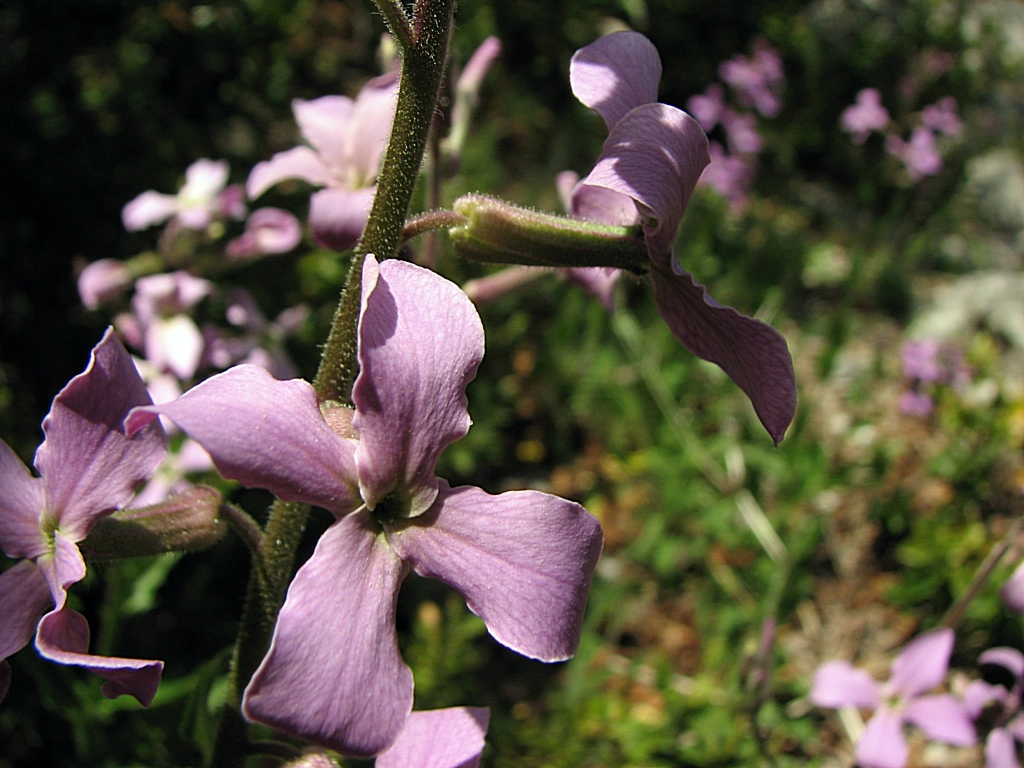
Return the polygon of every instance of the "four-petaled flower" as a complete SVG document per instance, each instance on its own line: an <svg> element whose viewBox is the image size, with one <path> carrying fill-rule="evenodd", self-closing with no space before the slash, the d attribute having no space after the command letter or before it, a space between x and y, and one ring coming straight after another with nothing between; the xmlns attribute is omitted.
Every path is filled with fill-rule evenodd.
<svg viewBox="0 0 1024 768"><path fill-rule="evenodd" d="M196 161L186 170L185 183L176 195L169 195L150 190L142 193L125 205L122 211L122 222L128 231L142 230L173 218L183 227L194 230L205 230L215 218L229 217L240 219L245 217L245 207L240 198L240 190L225 188L230 170L227 161L215 161L204 158Z"/></svg>
<svg viewBox="0 0 1024 768"><path fill-rule="evenodd" d="M313 388L304 380L276 381L262 368L242 365L205 381L171 404L136 409L128 418L129 429L137 429L160 413L168 416L209 451L221 474L250 486L267 488L284 500L308 502L330 510L336 517L292 582L276 624L270 650L245 691L243 707L248 718L343 753L373 756L394 743L412 707L413 679L399 652L394 624L398 590L409 569L456 587L499 642L525 655L547 661L566 660L576 651L589 584L603 544L599 522L578 504L536 491L512 491L493 496L476 487L451 487L433 473L441 450L467 433L470 424L465 388L475 374L484 352L484 331L472 303L455 285L428 270L394 259L379 264L369 255L364 264L357 351L360 369L352 394L354 410L335 404L318 404Z"/></svg>
<svg viewBox="0 0 1024 768"><path fill-rule="evenodd" d="M258 198L270 187L286 179L300 179L325 188L313 194L310 200L309 220L311 235L319 245L340 250L353 248L366 225L375 190L376 177L389 134L397 96L397 73L387 73L368 82L354 100L345 96L327 96L309 101L297 99L292 102L292 108L302 135L312 147L299 146L278 154L254 167L246 184L250 199Z"/></svg>
<svg viewBox="0 0 1024 768"><path fill-rule="evenodd" d="M944 628L923 634L906 645L892 664L892 675L886 683L880 685L865 671L854 667L845 661L831 661L821 666L815 674L809 698L817 706L835 708L850 706L875 710L857 745L856 754L858 765L868 768L903 768L907 763L909 750L902 733L903 722L910 722L935 740L957 745L969 746L975 743L975 731L964 705L951 694L924 695L940 684L946 674L955 636L951 629Z"/></svg>
<svg viewBox="0 0 1024 768"><path fill-rule="evenodd" d="M696 121L678 108L656 102L661 72L660 56L647 38L636 32L617 32L577 51L572 60L570 74L573 92L582 103L600 113L610 132L593 171L578 183L572 195L572 215L617 226L641 224L649 253L656 306L677 339L691 352L720 366L750 397L756 413L776 443L781 440L795 413L796 391L792 361L784 338L772 327L716 302L676 261L672 247L686 206L709 158L707 138Z"/></svg>
<svg viewBox="0 0 1024 768"><path fill-rule="evenodd" d="M85 564L78 546L98 521L131 499L137 487L153 473L165 454L165 436L159 424L150 425L127 438L121 425L129 410L151 401L130 357L110 329L94 349L87 369L61 389L42 425L45 437L33 460L41 476L35 478L8 445L0 440L0 547L7 556L22 561L0 574L0 699L6 691L11 669L5 659L26 645L35 634L35 646L42 656L58 663L83 667L105 678L103 694L111 698L128 693L147 706L156 694L163 662L89 655L89 628L84 616L66 606L67 589L85 576Z"/></svg>

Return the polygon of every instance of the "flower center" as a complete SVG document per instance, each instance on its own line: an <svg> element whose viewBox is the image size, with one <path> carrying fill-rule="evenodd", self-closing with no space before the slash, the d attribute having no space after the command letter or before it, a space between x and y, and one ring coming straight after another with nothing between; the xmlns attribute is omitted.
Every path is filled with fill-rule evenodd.
<svg viewBox="0 0 1024 768"><path fill-rule="evenodd" d="M371 514L378 524L383 525L387 525L392 524L407 513L407 504L395 494L389 494L377 503Z"/></svg>

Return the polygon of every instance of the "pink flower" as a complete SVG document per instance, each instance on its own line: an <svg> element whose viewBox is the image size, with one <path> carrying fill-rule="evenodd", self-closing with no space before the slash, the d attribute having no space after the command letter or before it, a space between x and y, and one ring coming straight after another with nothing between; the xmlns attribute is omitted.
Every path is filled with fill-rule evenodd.
<svg viewBox="0 0 1024 768"><path fill-rule="evenodd" d="M134 329L139 338L132 340L144 350L145 358L160 371L170 371L183 380L191 378L195 374L203 354L204 342L201 332L188 314L199 302L213 291L213 284L183 271L173 273L152 275L139 279L136 283L136 293L132 302L137 325ZM124 318L125 328L130 329L133 325L130 318Z"/></svg>
<svg viewBox="0 0 1024 768"><path fill-rule="evenodd" d="M255 211L249 216L244 233L227 244L225 254L229 259L238 260L252 259L265 255L285 253L292 250L301 242L302 234L301 223L290 213L280 208L266 207Z"/></svg>
<svg viewBox="0 0 1024 768"><path fill-rule="evenodd" d="M784 76L781 59L776 51L763 41L757 41L754 54L751 58L739 55L721 64L719 68L719 76L734 89L741 104L748 107L753 107L765 117L776 117L781 109L779 93L784 82Z"/></svg>
<svg viewBox="0 0 1024 768"><path fill-rule="evenodd" d="M935 131L952 136L958 135L963 130L963 123L957 113L958 104L955 97L950 96L942 99L932 105L925 107L921 114L924 125Z"/></svg>
<svg viewBox="0 0 1024 768"><path fill-rule="evenodd" d="M649 255L656 306L677 339L691 352L720 366L747 393L761 422L778 444L795 413L796 393L792 363L785 340L775 329L716 302L677 261L672 249L686 205L710 157L707 139L696 120L679 109L656 101L661 72L660 56L647 38L636 32L619 32L606 36L575 52L569 73L574 94L582 103L598 112L609 128L609 136L591 173L577 184L572 195L572 213L574 217L621 226L641 226Z"/></svg>
<svg viewBox="0 0 1024 768"><path fill-rule="evenodd" d="M919 181L925 177L937 174L941 170L942 160L935 147L935 135L929 127L919 126L913 130L910 141L906 142L898 136L892 135L887 137L886 148L888 152L903 162L911 181Z"/></svg>
<svg viewBox="0 0 1024 768"><path fill-rule="evenodd" d="M41 477L34 477L9 446L0 440L0 547L8 557L22 560L0 574L0 699L5 694L11 671L5 659L22 648L35 636L35 646L41 656L57 663L83 667L106 679L101 691L109 698L130 694L146 707L153 700L160 678L163 662L89 655L89 628L84 616L66 606L67 589L85 576L86 566L77 544L86 538L95 524L131 499L137 487L152 474L165 454L165 435L157 423L126 437L121 424L131 408L151 402L130 357L110 328L93 351L87 369L62 388L43 422L44 440L36 452L34 463Z"/></svg>
<svg viewBox="0 0 1024 768"><path fill-rule="evenodd" d="M704 170L698 183L710 187L724 197L733 211L743 210L747 202L747 191L753 178L753 170L748 162L744 158L726 153L718 142L711 142L709 147L710 163Z"/></svg>
<svg viewBox="0 0 1024 768"><path fill-rule="evenodd" d="M107 258L98 260L89 264L84 268L79 276L77 285L80 297L84 306L89 309L97 309L101 304L119 297L131 283L132 279L127 266L121 261Z"/></svg>
<svg viewBox="0 0 1024 768"><path fill-rule="evenodd" d="M292 582L276 624L270 650L246 689L242 708L250 720L347 754L373 756L393 745L407 723L413 700L413 679L399 652L394 622L399 587L410 569L456 587L499 642L529 657L550 661L569 659L578 645L587 592L603 544L599 522L578 504L536 491L514 491L493 496L476 487L451 487L433 473L442 449L467 433L470 424L465 389L483 357L483 326L471 303L455 285L428 270L394 259L379 264L369 255L364 264L358 340L359 373L352 394L355 409L318 403L313 388L303 380L276 381L261 367L242 365L204 381L171 404L135 409L126 422L133 431L163 413L208 450L221 474L245 485L266 488L284 500L309 502L331 511L336 517Z"/></svg>
<svg viewBox="0 0 1024 768"><path fill-rule="evenodd" d="M940 346L937 341L929 339L907 341L903 346L901 352L904 376L925 383L933 383L939 381L943 376L943 371L938 358Z"/></svg>
<svg viewBox="0 0 1024 768"><path fill-rule="evenodd" d="M248 179L247 189L250 199L258 198L270 187L286 179L300 179L324 188L310 198L309 222L313 239L321 245L339 250L349 249L356 244L365 227L375 191L375 181L389 134L397 95L398 74L389 73L369 81L354 100L344 96L326 96L310 101L295 99L292 108L301 133L311 146L300 146L278 154L254 167Z"/></svg>
<svg viewBox="0 0 1024 768"><path fill-rule="evenodd" d="M990 704L996 704L996 727L990 731L985 744L986 768L1022 768L1017 756L1017 742L1024 743L1024 716L1021 712L1021 697L1024 690L1024 656L1014 648L996 647L983 652L977 661L981 667L999 667L1009 673L1010 685L991 684L982 680L971 681L964 694L965 708L972 719L977 720Z"/></svg>
<svg viewBox="0 0 1024 768"><path fill-rule="evenodd" d="M710 132L719 122L722 118L725 108L723 88L717 84L711 84L704 93L693 96L687 101L687 109L699 123L705 132Z"/></svg>
<svg viewBox="0 0 1024 768"><path fill-rule="evenodd" d="M881 102L881 96L878 90L871 88L861 89L857 95L855 104L846 108L839 119L842 129L852 134L853 141L857 144L863 144L872 131L882 131L886 129L891 121L890 115Z"/></svg>
<svg viewBox="0 0 1024 768"><path fill-rule="evenodd" d="M866 672L843 661L826 662L815 674L809 698L817 706L832 708L851 706L875 711L857 745L857 763L865 768L904 768L909 756L909 750L902 734L903 722L909 722L921 729L930 739L968 747L976 742L975 731L964 705L950 694L924 695L944 680L953 646L955 633L950 629L944 628L922 634L905 646L893 663L891 677L885 684L879 684Z"/></svg>
<svg viewBox="0 0 1024 768"><path fill-rule="evenodd" d="M239 216L238 206L230 204L233 193L228 192L225 199L221 199L229 174L228 162L200 159L186 169L186 181L176 195L166 195L151 190L141 194L125 205L122 211L122 218L125 228L130 231L141 230L174 218L185 228L196 230L205 230L214 218L223 218L227 213L241 219L244 214L244 205Z"/></svg>

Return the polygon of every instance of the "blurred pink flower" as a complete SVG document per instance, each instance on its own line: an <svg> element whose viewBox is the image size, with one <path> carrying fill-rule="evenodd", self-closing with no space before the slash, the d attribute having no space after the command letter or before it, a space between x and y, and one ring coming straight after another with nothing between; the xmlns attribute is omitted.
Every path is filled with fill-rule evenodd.
<svg viewBox="0 0 1024 768"><path fill-rule="evenodd" d="M964 694L965 707L971 719L978 720L991 704L998 705L995 714L997 726L989 732L985 746L986 768L1021 768L1017 753L1017 742L1024 743L1024 716L1021 712L1021 697L1024 690L1024 655L1014 648L996 647L987 650L979 656L978 663L981 667L1000 667L1009 673L1010 680L1009 685L994 684L981 680L974 680L967 687Z"/></svg>
<svg viewBox="0 0 1024 768"><path fill-rule="evenodd" d="M906 415L924 418L930 415L933 409L934 405L932 397L928 394L914 391L905 391L901 396L899 402L899 408L900 412Z"/></svg>
<svg viewBox="0 0 1024 768"><path fill-rule="evenodd" d="M937 174L942 166L942 160L935 147L935 137L933 132L929 127L919 126L913 130L909 143L896 135L887 136L886 148L889 153L901 160L904 164L911 181L919 181L925 177Z"/></svg>
<svg viewBox="0 0 1024 768"><path fill-rule="evenodd" d="M183 227L195 230L205 230L213 219L227 217L242 218L245 213L244 204L240 208L236 189L233 193L224 189L230 172L228 162L200 159L190 165L185 174L185 183L176 195L163 194L151 190L144 192L125 205L122 211L122 222L128 231L142 230L173 218Z"/></svg>
<svg viewBox="0 0 1024 768"><path fill-rule="evenodd" d="M127 267L122 261L107 258L98 260L87 265L79 275L77 283L79 294L83 304L88 309L96 309L99 305L116 298L131 284L131 276Z"/></svg>
<svg viewBox="0 0 1024 768"><path fill-rule="evenodd" d="M925 383L933 383L939 381L943 376L943 371L939 361L940 344L936 341L928 339L906 341L901 350L901 356L904 376Z"/></svg>
<svg viewBox="0 0 1024 768"><path fill-rule="evenodd" d="M718 83L709 85L704 93L693 96L687 101L687 109L698 122L706 133L711 131L720 121L725 110L724 95L724 90Z"/></svg>
<svg viewBox="0 0 1024 768"><path fill-rule="evenodd" d="M963 122L957 113L958 105L956 98L949 95L935 103L924 108L921 114L924 125L933 130L951 136L959 135L963 128Z"/></svg>
<svg viewBox="0 0 1024 768"><path fill-rule="evenodd" d="M250 259L265 255L285 253L292 250L301 242L302 230L300 222L289 212L278 208L266 207L255 210L249 217L243 234L227 243L225 253L227 257L234 260Z"/></svg>
<svg viewBox="0 0 1024 768"><path fill-rule="evenodd" d="M857 144L863 144L872 131L884 131L891 122L891 117L881 102L881 96L878 90L871 88L867 88L860 91L857 95L855 104L846 108L840 118L840 126L852 135L853 141Z"/></svg>
<svg viewBox="0 0 1024 768"><path fill-rule="evenodd" d="M119 315L117 323L131 343L142 350L147 360L159 370L172 372L182 380L190 379L197 369L203 353L204 341L201 333L188 313L204 298L213 292L213 284L182 271L172 273L153 275L141 278L136 283L136 292L132 302L135 317Z"/></svg>
<svg viewBox="0 0 1024 768"><path fill-rule="evenodd" d="M741 211L747 203L747 191L753 178L753 170L747 161L736 155L728 154L718 142L711 142L709 146L710 162L701 175L698 184L709 186L725 198L733 211Z"/></svg>
<svg viewBox="0 0 1024 768"><path fill-rule="evenodd" d="M719 68L719 76L734 89L741 104L754 108L763 116L776 117L781 109L780 93L784 78L782 63L777 51L762 41L756 41L753 56L749 58L741 55L722 63Z"/></svg>

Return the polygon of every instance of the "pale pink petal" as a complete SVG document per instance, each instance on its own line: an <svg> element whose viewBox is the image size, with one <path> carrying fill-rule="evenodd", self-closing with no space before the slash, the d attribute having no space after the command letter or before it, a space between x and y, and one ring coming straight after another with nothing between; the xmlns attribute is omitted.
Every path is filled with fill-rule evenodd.
<svg viewBox="0 0 1024 768"><path fill-rule="evenodd" d="M988 735L985 746L985 768L1022 768L1018 759L1014 737L1004 728L995 728Z"/></svg>
<svg viewBox="0 0 1024 768"><path fill-rule="evenodd" d="M160 414L166 415L208 451L221 474L250 487L266 488L285 501L301 501L321 506L338 514L345 514L360 504L354 488L355 479L354 444L331 431L321 415L313 388L304 380L277 381L263 368L252 365L241 365L205 380L174 402L133 410L125 424L132 433Z"/></svg>
<svg viewBox="0 0 1024 768"><path fill-rule="evenodd" d="M697 122L683 111L669 105L654 103L636 107L614 125L593 170L579 184L604 187L633 198L640 207L647 244L655 261L669 253L687 204L704 168L710 161L707 138Z"/></svg>
<svg viewBox="0 0 1024 768"><path fill-rule="evenodd" d="M976 744L976 731L961 701L949 694L916 697L908 703L904 711L905 719L921 729L929 738L946 743L964 746Z"/></svg>
<svg viewBox="0 0 1024 768"><path fill-rule="evenodd" d="M639 212L633 198L625 194L603 187L577 184L571 195L569 211L574 218L619 226L637 226L641 221Z"/></svg>
<svg viewBox="0 0 1024 768"><path fill-rule="evenodd" d="M880 686L865 670L857 668L842 660L834 660L821 665L815 672L809 698L811 702L820 707L837 708L848 706L869 709L876 709L881 701Z"/></svg>
<svg viewBox="0 0 1024 768"><path fill-rule="evenodd" d="M311 558L300 568L290 586L276 624L270 650L245 691L243 710L247 718L346 755L371 756L389 747L398 736L412 707L413 676L400 657L395 628L395 612L399 587L406 569L364 510L348 516L333 524L321 537Z"/></svg>
<svg viewBox="0 0 1024 768"><path fill-rule="evenodd" d="M1017 680L1024 678L1024 655L1016 649L1008 647L995 647L987 650L980 655L977 662L979 666L992 664L1001 666L1010 671Z"/></svg>
<svg viewBox="0 0 1024 768"><path fill-rule="evenodd" d="M466 93L474 95L478 93L484 79L502 50L502 43L497 37L489 36L477 48L466 63L458 79L456 86L456 93Z"/></svg>
<svg viewBox="0 0 1024 768"><path fill-rule="evenodd" d="M89 628L85 618L77 612L65 608L48 613L39 623L35 644L41 656L61 664L83 667L107 680L100 689L105 697L114 698L125 694L134 696L143 706L149 706L155 695L160 681L163 665L161 661L99 656L88 654Z"/></svg>
<svg viewBox="0 0 1024 768"><path fill-rule="evenodd" d="M887 684L888 689L904 697L911 697L920 695L939 685L945 678L954 642L954 631L948 628L942 628L924 633L907 644L893 662L891 678Z"/></svg>
<svg viewBox="0 0 1024 768"><path fill-rule="evenodd" d="M169 371L183 381L193 378L201 360L205 346L205 341L201 332L191 317L181 314L166 318L155 318L146 329L145 340L145 352L147 359L160 371Z"/></svg>
<svg viewBox="0 0 1024 768"><path fill-rule="evenodd" d="M36 565L47 582L56 610L63 608L67 597L66 591L68 587L84 578L86 571L86 565L77 544L57 530L53 533L52 550L36 559Z"/></svg>
<svg viewBox="0 0 1024 768"><path fill-rule="evenodd" d="M904 768L908 760L909 750L902 733L902 715L884 707L876 711L869 721L857 745L856 756L858 765L864 768Z"/></svg>
<svg viewBox="0 0 1024 768"><path fill-rule="evenodd" d="M229 164L223 160L216 161L204 158L196 161L187 168L185 174L185 183L178 192L179 205L183 208L196 207L209 208L219 193L227 183L230 171Z"/></svg>
<svg viewBox="0 0 1024 768"><path fill-rule="evenodd" d="M562 171L556 175L556 186L558 193L559 199L565 212L572 213L572 198L573 192L580 178L576 172L572 171Z"/></svg>
<svg viewBox="0 0 1024 768"><path fill-rule="evenodd" d="M23 560L0 574L0 616L5 617L0 624L0 659L5 659L20 650L32 639L39 621L46 612L54 605L46 580L35 564L27 560Z"/></svg>
<svg viewBox="0 0 1024 768"><path fill-rule="evenodd" d="M348 131L346 155L347 184L352 190L374 184L390 133L398 94L398 72L390 72L373 79L365 84L356 98L351 121Z"/></svg>
<svg viewBox="0 0 1024 768"><path fill-rule="evenodd" d="M298 179L303 180L315 186L326 186L337 183L331 170L316 152L308 147L300 146L287 151L275 154L270 160L258 163L250 173L246 187L248 198L254 199L262 195L267 189L286 179Z"/></svg>
<svg viewBox="0 0 1024 768"><path fill-rule="evenodd" d="M569 280L580 285L587 291L598 298L609 312L614 309L614 290L622 273L618 269L603 267L576 267L567 269L565 273Z"/></svg>
<svg viewBox="0 0 1024 768"><path fill-rule="evenodd" d="M279 208L266 207L258 209L251 214L246 224L246 229L242 236L231 241L226 248L226 255L230 258L249 258L267 254L285 253L292 250L302 241L302 227L298 220L289 212Z"/></svg>
<svg viewBox="0 0 1024 768"><path fill-rule="evenodd" d="M335 250L342 251L353 248L358 242L366 225L376 190L374 186L354 190L339 188L330 188L318 191L310 197L309 220L310 233L314 241L321 246Z"/></svg>
<svg viewBox="0 0 1024 768"><path fill-rule="evenodd" d="M122 221L126 230L131 231L142 230L165 221L176 213L178 203L176 197L159 193L151 190L142 193L125 205L122 211Z"/></svg>
<svg viewBox="0 0 1024 768"><path fill-rule="evenodd" d="M47 550L46 538L41 529L42 516L46 507L46 498L44 480L34 477L22 461L6 443L0 440L0 549L11 558L34 558Z"/></svg>
<svg viewBox="0 0 1024 768"><path fill-rule="evenodd" d="M388 527L388 537L401 558L409 562L418 574L438 579L457 589L499 642L524 655L550 662L571 658L578 645L591 578L602 549L603 537L599 522L579 504L536 491L514 491L492 496L475 487L450 488L442 479L437 502L424 516Z"/></svg>
<svg viewBox="0 0 1024 768"><path fill-rule="evenodd" d="M95 309L101 304L118 297L131 283L131 276L127 267L124 262L114 259L100 259L87 265L82 271L78 278L77 285L80 297L84 306L89 309Z"/></svg>
<svg viewBox="0 0 1024 768"><path fill-rule="evenodd" d="M71 380L56 397L43 424L45 439L37 451L34 463L45 481L49 508L65 535L75 542L83 539L96 521L130 499L136 490L156 469L166 453L165 435L157 423L128 438L123 431L122 423L130 408L152 402L130 357L112 330L108 329L100 343L93 349L89 365L84 372Z"/></svg>
<svg viewBox="0 0 1024 768"><path fill-rule="evenodd" d="M686 348L701 358L719 365L748 396L760 420L777 445L781 441L795 413L796 403L795 375L787 343L780 333L766 323L744 316L732 308L720 305L709 296L705 287L699 284L687 273L673 274L656 265L652 271L655 300L659 312L674 335Z"/></svg>
<svg viewBox="0 0 1024 768"><path fill-rule="evenodd" d="M652 43L639 32L624 31L608 35L577 51L572 58L570 66L570 81L574 95L585 105L597 111L605 121L610 131L632 108L657 101L658 89L662 71L660 56Z"/></svg>
<svg viewBox="0 0 1024 768"><path fill-rule="evenodd" d="M380 264L370 255L364 265L359 340L360 371L352 393L357 412L352 422L360 437L356 457L361 496L370 508L395 490L409 506L402 512L409 517L421 514L433 503L438 487L434 469L441 450L467 433L470 425L465 388L474 377L484 352L483 326L470 300L457 286L433 272L404 261L388 260Z"/></svg>
<svg viewBox="0 0 1024 768"><path fill-rule="evenodd" d="M1024 560L1016 568L1011 576L1003 585L1000 590L1000 595L1003 600L1010 609L1018 613L1024 614Z"/></svg>
<svg viewBox="0 0 1024 768"><path fill-rule="evenodd" d="M995 701L1006 702L1010 699L1009 691L1001 685L987 683L982 680L973 680L966 687L963 697L963 705L969 717L976 719L990 703Z"/></svg>
<svg viewBox="0 0 1024 768"><path fill-rule="evenodd" d="M335 177L340 179L337 172L344 167L346 160L345 152L347 136L350 131L354 105L353 100L348 97L339 95L330 95L311 100L293 99L292 110L303 137L310 143L324 164L331 169Z"/></svg>
<svg viewBox="0 0 1024 768"><path fill-rule="evenodd" d="M489 710L485 708L460 707L456 708L412 712L398 738L387 751L377 757L375 768L476 768L479 763L489 722Z"/></svg>

